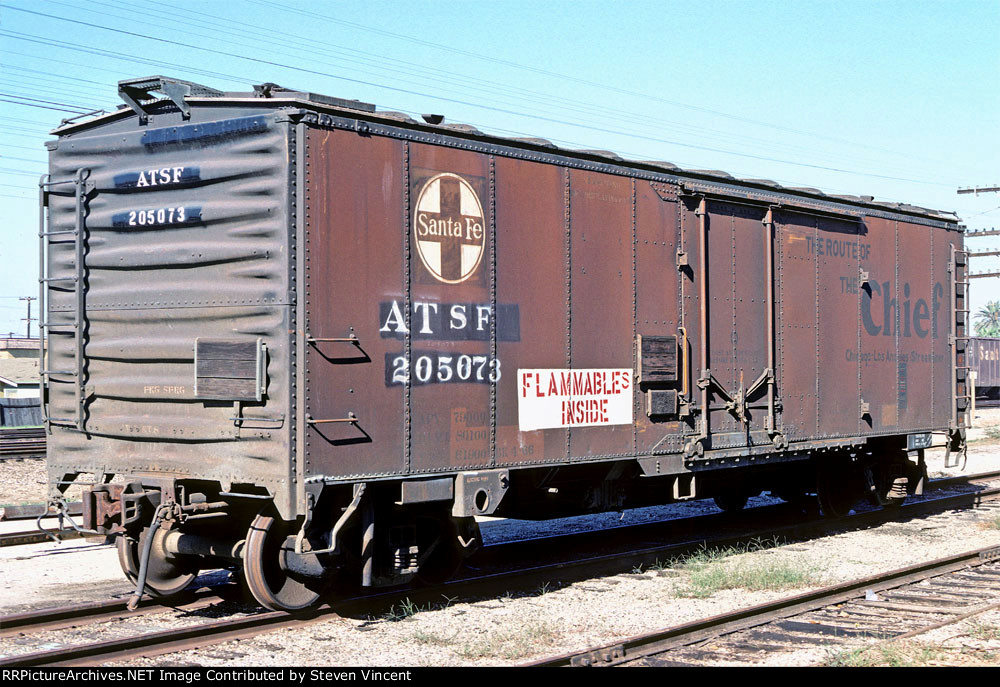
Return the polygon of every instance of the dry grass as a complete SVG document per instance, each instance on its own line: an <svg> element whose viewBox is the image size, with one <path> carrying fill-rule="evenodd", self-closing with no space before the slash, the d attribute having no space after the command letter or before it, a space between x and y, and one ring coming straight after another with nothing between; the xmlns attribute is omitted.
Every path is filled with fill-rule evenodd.
<svg viewBox="0 0 1000 687"><path fill-rule="evenodd" d="M833 652L824 664L830 667L915 667L926 666L943 658L947 652L939 647L913 642L886 642L871 646Z"/></svg>
<svg viewBox="0 0 1000 687"><path fill-rule="evenodd" d="M984 622L977 619L970 623L969 628L969 636L980 641L985 641L1000 640L1000 626Z"/></svg>
<svg viewBox="0 0 1000 687"><path fill-rule="evenodd" d="M506 628L484 633L474 639L468 640L456 647L456 654L467 659L496 658L518 659L541 652L555 644L558 634L554 627L545 622L537 622L526 625Z"/></svg>
<svg viewBox="0 0 1000 687"><path fill-rule="evenodd" d="M744 547L731 547L720 549L706 549L682 560L673 567L688 576L687 585L680 592L684 596L703 598L709 597L722 590L733 589L745 589L751 591L782 590L809 586L820 582L818 571L814 568L785 561L743 557L748 553L771 548L778 543L757 541Z"/></svg>
<svg viewBox="0 0 1000 687"><path fill-rule="evenodd" d="M412 634L413 640L419 644L434 646L446 646L451 645L458 636L458 632L448 637L431 632L427 632L422 630L418 630Z"/></svg>

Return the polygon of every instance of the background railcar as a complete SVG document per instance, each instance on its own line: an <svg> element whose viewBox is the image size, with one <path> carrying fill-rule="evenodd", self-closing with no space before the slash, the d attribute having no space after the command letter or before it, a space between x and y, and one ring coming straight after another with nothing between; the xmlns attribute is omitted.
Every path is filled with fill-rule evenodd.
<svg viewBox="0 0 1000 687"><path fill-rule="evenodd" d="M984 337L974 337L969 340L967 358L969 369L976 372L975 387L976 395L991 400L1000 400L1000 338Z"/></svg>
<svg viewBox="0 0 1000 687"><path fill-rule="evenodd" d="M946 432L954 449L964 442L966 298L961 228L951 214L654 163L626 161L608 152L562 150L543 140L494 138L466 125L421 122L365 104L263 85L251 93L224 93L192 83L157 77L120 83L126 109L57 128L43 187L42 290L48 341L44 406L49 432L49 471L55 497L83 473L97 474L99 484L86 491L86 525L119 536L119 554L126 573L161 595L182 589L202 567L239 564L256 599L274 609L312 604L336 570L367 586L446 576L478 544L474 515L545 517L711 496L728 509L766 488L789 499L817 491L825 511L841 512L864 493L881 502L899 501L923 483L923 451L933 432Z"/></svg>

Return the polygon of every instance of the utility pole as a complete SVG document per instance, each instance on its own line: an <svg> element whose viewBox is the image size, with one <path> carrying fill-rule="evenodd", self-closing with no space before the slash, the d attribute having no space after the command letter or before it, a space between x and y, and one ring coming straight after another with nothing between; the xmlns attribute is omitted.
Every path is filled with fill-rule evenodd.
<svg viewBox="0 0 1000 687"><path fill-rule="evenodd" d="M995 193L1000 192L1000 185L976 187L961 189L957 189L957 194L974 194L977 196L981 193ZM1000 235L1000 231L994 227L990 228L971 232L966 232L965 238L975 238ZM1000 271L983 271L978 273L972 272L968 272L966 277L969 282L974 279L995 278L1000 277ZM970 251L967 257L983 257L1000 255L1000 251L988 250ZM975 379L973 376L972 380L973 388L973 417L974 415L974 399L975 393L974 389Z"/></svg>
<svg viewBox="0 0 1000 687"><path fill-rule="evenodd" d="M966 239L1000 235L1000 230L993 228L975 231L965 232ZM968 250L968 256L970 259L974 257L983 257L996 256L1000 255L1000 250L993 250L986 249L978 251ZM996 271L971 273L966 274L968 279L979 279L1000 276L1000 272Z"/></svg>
<svg viewBox="0 0 1000 687"><path fill-rule="evenodd" d="M976 187L961 189L957 189L957 194L968 194L991 193L1000 192L1000 186L990 186ZM973 238L989 236L1000 235L1000 230L993 228L989 229L970 232L966 232L966 238ZM995 277L1000 276L1000 272L981 272L968 274L968 279ZM985 251L970 252L968 257L983 257L1000 255L1000 251L995 251L983 250Z"/></svg>
<svg viewBox="0 0 1000 687"><path fill-rule="evenodd" d="M31 305L32 301L37 300L37 297L22 297L18 300L27 301L27 317L21 319L27 321L27 338L31 338L31 322L36 319L31 317Z"/></svg>

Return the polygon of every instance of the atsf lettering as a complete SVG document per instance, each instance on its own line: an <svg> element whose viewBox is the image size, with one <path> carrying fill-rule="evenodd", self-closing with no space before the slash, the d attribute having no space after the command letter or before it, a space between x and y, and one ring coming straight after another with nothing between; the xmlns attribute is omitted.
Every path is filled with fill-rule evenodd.
<svg viewBox="0 0 1000 687"><path fill-rule="evenodd" d="M379 304L380 338L403 339L408 333L415 339L455 341L489 341L491 334L491 323L494 319L494 307L490 304L464 303L444 303L417 301L411 304L411 316L408 324L404 314L405 307L399 300ZM519 309L517 304L497 304L495 322L497 341L520 341Z"/></svg>
<svg viewBox="0 0 1000 687"><path fill-rule="evenodd" d="M200 181L200 171L198 167L179 166L155 168L122 174L114 176L114 183L116 188L148 188L179 185Z"/></svg>

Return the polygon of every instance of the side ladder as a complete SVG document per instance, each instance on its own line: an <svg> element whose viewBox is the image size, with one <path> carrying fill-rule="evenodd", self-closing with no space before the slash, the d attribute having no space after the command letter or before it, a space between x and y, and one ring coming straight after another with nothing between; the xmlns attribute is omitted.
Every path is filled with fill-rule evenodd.
<svg viewBox="0 0 1000 687"><path fill-rule="evenodd" d="M39 182L39 307L40 333L39 360L42 394L42 414L47 433L51 433L51 424L69 427L85 432L84 351L85 323L85 254L87 201L96 186L89 179L89 169L79 169L73 179L53 181L50 175L43 175ZM75 200L74 229L50 231L49 206L52 195L68 196L70 191L61 189L71 184L75 185L72 191ZM53 417L49 411L49 386L52 381L74 384L74 414L71 418ZM50 369L46 355L48 342L52 336L73 336L74 364L73 369ZM49 255L51 247L56 244L70 244L74 245L73 276L49 277ZM52 291L73 292L72 322L53 322L50 307L50 295Z"/></svg>
<svg viewBox="0 0 1000 687"><path fill-rule="evenodd" d="M969 284L967 269L969 251L958 249L952 243L949 267L951 287L951 302L952 312L949 342L951 353L951 364L953 372L951 383L952 398L949 434L962 433L969 427L971 418L968 416L972 402L967 351L969 338L968 331L970 315L969 300ZM958 453L953 454L949 451L946 455L946 467L956 467L959 463ZM950 462L954 455L954 463Z"/></svg>

